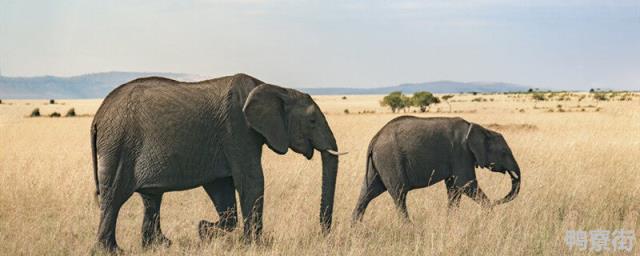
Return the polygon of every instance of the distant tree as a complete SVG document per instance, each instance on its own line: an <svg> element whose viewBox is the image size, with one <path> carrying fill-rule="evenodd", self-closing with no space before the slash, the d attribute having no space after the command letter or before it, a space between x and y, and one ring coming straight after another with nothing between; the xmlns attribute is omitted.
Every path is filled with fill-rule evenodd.
<svg viewBox="0 0 640 256"><path fill-rule="evenodd" d="M594 93L595 92L594 88L592 88L588 91L591 93Z"/></svg>
<svg viewBox="0 0 640 256"><path fill-rule="evenodd" d="M49 104L55 104L56 103L54 99L50 99L49 102Z"/></svg>
<svg viewBox="0 0 640 256"><path fill-rule="evenodd" d="M404 95L402 95L402 99L403 105L401 108L402 108L403 112L411 111L411 106L413 106L412 98Z"/></svg>
<svg viewBox="0 0 640 256"><path fill-rule="evenodd" d="M429 105L434 104L440 103L440 98L436 97L431 93L426 91L422 91L420 92L416 92L411 99L412 105L420 108L420 112L426 112L426 111L429 106Z"/></svg>
<svg viewBox="0 0 640 256"><path fill-rule="evenodd" d="M403 109L405 106L405 100L403 99L407 96L405 96L399 91L395 91L384 97L380 103L381 106L386 107L386 106L390 107L393 113L395 113L399 109Z"/></svg>
<svg viewBox="0 0 640 256"><path fill-rule="evenodd" d="M474 96L478 94L477 92L471 92L473 96L474 94Z"/></svg>
<svg viewBox="0 0 640 256"><path fill-rule="evenodd" d="M444 95L441 97L443 101L447 103L449 110L450 113L451 111L451 106L448 100L454 97L454 95L450 94L448 95Z"/></svg>
<svg viewBox="0 0 640 256"><path fill-rule="evenodd" d="M529 88L528 91L528 93L532 93L533 92L533 88Z"/></svg>
<svg viewBox="0 0 640 256"><path fill-rule="evenodd" d="M342 100L346 100L347 98L347 96L342 96Z"/></svg>

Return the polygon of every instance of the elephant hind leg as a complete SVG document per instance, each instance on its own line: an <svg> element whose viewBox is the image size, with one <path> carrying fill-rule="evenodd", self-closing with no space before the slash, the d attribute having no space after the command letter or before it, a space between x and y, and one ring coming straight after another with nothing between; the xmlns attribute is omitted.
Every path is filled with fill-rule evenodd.
<svg viewBox="0 0 640 256"><path fill-rule="evenodd" d="M140 193L142 198L144 207L144 216L142 228L142 248L148 248L154 246L161 245L166 247L170 246L172 242L163 234L162 234L160 222L160 209L162 197L162 194L146 194Z"/></svg>
<svg viewBox="0 0 640 256"><path fill-rule="evenodd" d="M404 221L409 222L409 217L406 202L408 190L407 190L402 187L398 187L398 188L389 190L389 194L390 194L392 198L400 216Z"/></svg>
<svg viewBox="0 0 640 256"><path fill-rule="evenodd" d="M98 241L95 247L95 249L103 250L112 253L121 253L122 251L119 247L116 240L115 229L119 212L122 205L121 203L115 204L111 203L103 204L105 206L102 206L98 231Z"/></svg>
<svg viewBox="0 0 640 256"><path fill-rule="evenodd" d="M199 224L199 235L202 240L210 239L214 236L224 234L224 232L229 232L236 228L238 218L236 204L235 189L232 176L218 179L211 183L203 186L213 203L219 216L219 220L213 223L203 220Z"/></svg>
<svg viewBox="0 0 640 256"><path fill-rule="evenodd" d="M362 221L365 211L367 207L371 200L372 200L378 196L382 193L387 190L381 180L379 175L376 174L373 179L369 182L365 181L362 187L360 195L355 209L352 215L352 223Z"/></svg>
<svg viewBox="0 0 640 256"><path fill-rule="evenodd" d="M118 247L116 239L116 228L118 215L122 206L133 193L132 185L126 182L131 179L126 176L132 173L125 163L113 158L110 162L108 158L104 158L98 163L100 207L101 212L96 244L95 249L104 250L113 253L119 253L123 251Z"/></svg>

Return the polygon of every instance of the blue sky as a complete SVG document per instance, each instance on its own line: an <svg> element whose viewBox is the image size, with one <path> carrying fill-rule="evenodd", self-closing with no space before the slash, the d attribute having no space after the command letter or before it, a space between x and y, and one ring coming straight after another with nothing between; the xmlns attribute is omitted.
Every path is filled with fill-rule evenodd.
<svg viewBox="0 0 640 256"><path fill-rule="evenodd" d="M113 1L73 0L42 1L24 0L0 0L0 66L5 76L58 75L66 76L113 70L179 72L197 74L211 77L243 72L269 82L291 87L371 87L437 80L513 82L535 87L566 89L585 89L596 87L627 89L640 89L640 1L549 1L460 0L448 1L371 1L199 0L178 1L158 0Z"/></svg>

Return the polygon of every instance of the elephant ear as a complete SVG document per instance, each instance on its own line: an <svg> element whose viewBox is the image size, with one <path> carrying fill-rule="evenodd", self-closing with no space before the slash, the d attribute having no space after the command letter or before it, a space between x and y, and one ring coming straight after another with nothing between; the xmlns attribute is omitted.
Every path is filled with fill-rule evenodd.
<svg viewBox="0 0 640 256"><path fill-rule="evenodd" d="M484 167L489 164L488 159L488 152L487 141L488 137L487 132L484 128L476 124L470 123L467 133L466 137L466 141L469 148L473 154L476 160L476 164L479 166Z"/></svg>
<svg viewBox="0 0 640 256"><path fill-rule="evenodd" d="M263 84L258 86L250 92L243 108L244 115L250 127L262 135L266 140L267 145L274 151L280 154L284 154L288 151L289 141L285 120L285 106L288 95L286 89L276 86L267 84Z"/></svg>

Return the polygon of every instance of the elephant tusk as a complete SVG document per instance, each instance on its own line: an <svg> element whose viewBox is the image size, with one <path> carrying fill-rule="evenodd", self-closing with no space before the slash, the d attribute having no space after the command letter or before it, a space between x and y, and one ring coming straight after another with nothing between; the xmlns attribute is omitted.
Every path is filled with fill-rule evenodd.
<svg viewBox="0 0 640 256"><path fill-rule="evenodd" d="M329 153L336 156L348 154L348 152L338 152L333 150L327 149L329 150L325 150Z"/></svg>
<svg viewBox="0 0 640 256"><path fill-rule="evenodd" d="M510 174L517 179L519 179L519 176L513 171L509 171Z"/></svg>

